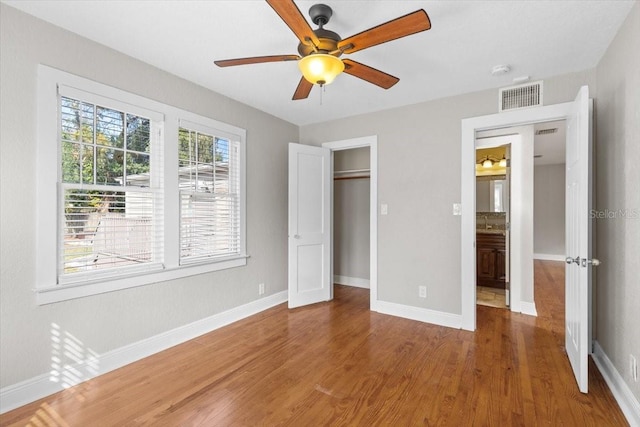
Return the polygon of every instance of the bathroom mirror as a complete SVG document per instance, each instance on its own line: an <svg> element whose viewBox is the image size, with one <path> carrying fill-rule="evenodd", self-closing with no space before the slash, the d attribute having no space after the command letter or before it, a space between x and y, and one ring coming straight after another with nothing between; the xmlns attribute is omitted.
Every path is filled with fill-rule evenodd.
<svg viewBox="0 0 640 427"><path fill-rule="evenodd" d="M493 177L478 177L476 180L476 212L506 212L509 201L508 199L509 195L507 182L504 176L500 176L501 179L496 179Z"/></svg>

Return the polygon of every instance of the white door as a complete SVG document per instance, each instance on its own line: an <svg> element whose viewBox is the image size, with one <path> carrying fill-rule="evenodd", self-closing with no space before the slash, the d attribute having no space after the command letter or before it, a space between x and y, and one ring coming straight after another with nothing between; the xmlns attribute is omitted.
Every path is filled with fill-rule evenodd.
<svg viewBox="0 0 640 427"><path fill-rule="evenodd" d="M326 148L289 143L289 214L288 237L288 307L292 308L332 299L331 260L331 190L330 185L331 163L330 150Z"/></svg>
<svg viewBox="0 0 640 427"><path fill-rule="evenodd" d="M590 220L592 175L590 166L592 149L591 140L591 117L588 87L583 86L575 99L571 114L567 119L566 176L566 264L565 323L565 347L580 390L583 394L588 392L588 359L591 343L591 251L591 233Z"/></svg>

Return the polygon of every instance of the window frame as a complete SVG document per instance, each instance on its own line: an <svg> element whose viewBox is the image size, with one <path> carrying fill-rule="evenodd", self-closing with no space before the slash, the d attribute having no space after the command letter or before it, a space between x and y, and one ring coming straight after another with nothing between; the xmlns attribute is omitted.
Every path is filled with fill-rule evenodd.
<svg viewBox="0 0 640 427"><path fill-rule="evenodd" d="M36 268L35 287L36 303L41 305L170 280L246 265L248 256L246 252L246 130L103 84L43 65L38 65L37 113L36 188L36 247L35 252ZM159 159L164 198L163 219L164 223L163 254L163 269L154 271L144 271L109 277L95 277L60 285L58 270L59 214L59 201L61 150L58 132L60 120L59 87L67 93L89 94L95 99L107 100L108 106L129 105L146 112L157 126L153 125L154 138L161 151L155 155ZM240 141L240 255L205 260L203 262L180 265L179 250L178 127L181 120L199 124Z"/></svg>
<svg viewBox="0 0 640 427"><path fill-rule="evenodd" d="M62 194L66 189L76 187L81 188L85 187L89 189L99 187L103 191L116 191L120 190L124 193L136 191L142 191L150 194L162 206L165 192L162 184L163 176L163 156L162 147L163 143L160 139L160 128L165 119L163 114L135 105L111 99L64 85L58 85L57 96L58 120L56 137L58 145L57 197L58 214L56 247L58 254L58 268L56 280L58 285L76 284L86 282L102 281L125 276L118 268L80 272L65 274L61 271L63 267L60 255L60 242L63 237L62 217L63 213ZM73 99L99 107L106 107L122 112L129 111L150 119L150 147L149 158L152 171L150 175L150 185L143 189L137 189L133 186L126 185L122 186L63 182L60 167L62 160L61 156L60 137L61 109L60 105L62 97ZM162 238L157 242L153 241L153 249L154 260L134 266L122 266L121 271L130 271L129 275L137 275L152 271L160 271L163 267L163 251L155 252L158 247L162 248L164 243ZM153 228L164 230L164 211L155 207L153 217Z"/></svg>
<svg viewBox="0 0 640 427"><path fill-rule="evenodd" d="M238 200L240 217L240 221L243 217L242 210L242 203L241 201L243 192L242 183L242 159L244 155L242 144L237 135L218 129L213 126L216 124L211 122L207 123L202 120L195 122L180 116L178 123L178 129L183 129L196 132L217 138L228 140L229 144L238 145L238 170ZM210 255L211 258L197 258L184 257L179 253L179 262L181 266L206 262L217 259L224 258L228 256ZM239 252L244 254L242 234L242 223L238 223L238 227L240 230L240 239ZM181 215L182 203L183 202L179 201L179 215ZM182 230L182 222L179 220L180 229ZM182 236L180 236L180 244L182 247ZM179 197L182 190L178 189ZM214 191L214 194L218 195L218 193ZM233 172L229 169L229 173Z"/></svg>

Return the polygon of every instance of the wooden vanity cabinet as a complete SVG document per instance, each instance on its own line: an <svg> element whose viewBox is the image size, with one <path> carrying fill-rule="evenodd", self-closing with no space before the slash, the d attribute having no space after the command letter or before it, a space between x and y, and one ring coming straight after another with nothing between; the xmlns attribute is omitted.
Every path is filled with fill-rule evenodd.
<svg viewBox="0 0 640 427"><path fill-rule="evenodd" d="M482 286L505 289L506 277L506 247L505 236L501 234L493 234L477 233L476 237L477 263L477 285Z"/></svg>

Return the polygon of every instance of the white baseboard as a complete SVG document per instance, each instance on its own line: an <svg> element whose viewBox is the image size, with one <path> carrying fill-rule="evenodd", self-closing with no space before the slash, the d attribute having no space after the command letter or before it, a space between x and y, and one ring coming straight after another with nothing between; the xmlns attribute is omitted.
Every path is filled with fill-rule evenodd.
<svg viewBox="0 0 640 427"><path fill-rule="evenodd" d="M424 308L410 306L377 300L375 304L375 311L381 313L423 322L453 328L460 329L462 325L462 319L461 315L457 315Z"/></svg>
<svg viewBox="0 0 640 427"><path fill-rule="evenodd" d="M536 307L534 302L529 302L521 301L520 313L533 316L537 316L537 312Z"/></svg>
<svg viewBox="0 0 640 427"><path fill-rule="evenodd" d="M71 366L66 367L63 372L43 374L25 381L0 389L0 413L6 412L101 375L212 331L270 308L274 306L287 301L288 294L286 290L229 310L165 332L126 346L110 351L101 355L92 355L91 360L86 360Z"/></svg>
<svg viewBox="0 0 640 427"><path fill-rule="evenodd" d="M338 275L334 275L334 283L342 285L368 289L370 288L370 280L361 278L345 276Z"/></svg>
<svg viewBox="0 0 640 427"><path fill-rule="evenodd" d="M552 254L534 253L532 258L539 260L560 261L565 261L565 255L561 254Z"/></svg>
<svg viewBox="0 0 640 427"><path fill-rule="evenodd" d="M632 427L640 427L640 402L635 397L626 383L597 341L594 341L594 351L592 355L594 361L599 370L610 389L627 420Z"/></svg>

